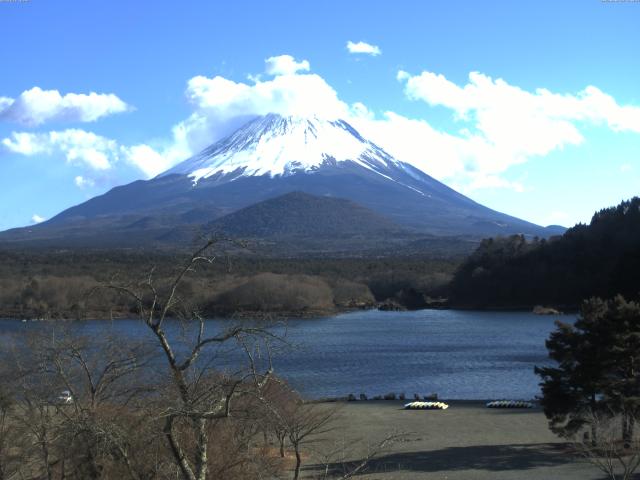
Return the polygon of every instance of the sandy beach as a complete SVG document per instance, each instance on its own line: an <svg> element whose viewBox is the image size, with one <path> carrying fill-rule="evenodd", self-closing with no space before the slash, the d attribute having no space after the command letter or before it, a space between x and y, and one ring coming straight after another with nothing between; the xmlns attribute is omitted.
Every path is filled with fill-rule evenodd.
<svg viewBox="0 0 640 480"><path fill-rule="evenodd" d="M366 472L358 477L365 479L412 479L481 480L522 479L532 480L571 479L579 480L603 479L602 474L597 469L571 454L566 442L549 431L544 413L537 407L533 409L488 409L482 401L449 401L450 408L443 411L402 410L403 402L393 401L365 401L339 404L336 416L336 429L329 433L323 441L311 447L317 451L342 450L346 459L353 461L363 458L369 447L394 432L408 432L406 438L393 445L371 462ZM305 472L308 477L325 470L326 463L315 456L307 459ZM334 459L328 468L343 469L343 462ZM334 408L330 403L326 408Z"/></svg>

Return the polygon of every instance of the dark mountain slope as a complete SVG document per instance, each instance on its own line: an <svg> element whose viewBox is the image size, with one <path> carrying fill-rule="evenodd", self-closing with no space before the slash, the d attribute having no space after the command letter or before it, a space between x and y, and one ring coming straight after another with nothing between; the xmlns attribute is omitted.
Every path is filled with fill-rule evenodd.
<svg viewBox="0 0 640 480"><path fill-rule="evenodd" d="M37 225L0 233L0 244L20 243L94 247L128 247L157 245L180 246L197 230L224 216L254 204L293 192L350 200L400 226L427 236L468 237L478 240L483 237L519 233L544 237L559 232L561 228L545 228L487 208L462 195L407 163L400 162L363 137L345 122L268 115L251 121L234 133L154 179L123 185L62 212L48 221ZM340 225L348 227L358 222L353 219ZM348 234L333 228L334 235ZM236 222L235 230L242 230Z"/></svg>
<svg viewBox="0 0 640 480"><path fill-rule="evenodd" d="M265 238L294 236L301 237L334 237L342 235L373 235L388 234L402 230L399 226L382 216L353 202L342 199L316 196L300 192L292 192L245 208L221 218L207 225L208 230L219 231L238 237L252 237Z"/></svg>

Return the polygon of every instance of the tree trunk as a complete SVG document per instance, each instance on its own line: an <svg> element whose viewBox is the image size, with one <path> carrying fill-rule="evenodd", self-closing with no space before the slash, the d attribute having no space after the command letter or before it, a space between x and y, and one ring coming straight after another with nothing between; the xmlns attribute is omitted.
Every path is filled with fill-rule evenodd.
<svg viewBox="0 0 640 480"><path fill-rule="evenodd" d="M285 456L285 443L286 437L283 435L277 435L277 436L279 443L279 449L281 458L284 458Z"/></svg>
<svg viewBox="0 0 640 480"><path fill-rule="evenodd" d="M90 444L87 448L87 454L88 474L90 479L95 480L99 480L101 477L101 469L97 462L97 459L93 452L93 448Z"/></svg>
<svg viewBox="0 0 640 480"><path fill-rule="evenodd" d="M630 444L629 431L628 418L626 414L622 414L622 435L623 445L625 449L629 448Z"/></svg>
<svg viewBox="0 0 640 480"><path fill-rule="evenodd" d="M298 445L294 445L295 450L296 462L294 477L294 480L298 480L300 472L301 464L301 457Z"/></svg>
<svg viewBox="0 0 640 480"><path fill-rule="evenodd" d="M178 467L182 477L185 480L197 480L195 475L192 470L178 440L173 431L173 421L171 417L167 417L163 431L170 447L171 452Z"/></svg>
<svg viewBox="0 0 640 480"><path fill-rule="evenodd" d="M627 449L631 447L633 436L635 420L632 416L625 412L622 416L622 423L623 421L622 430L624 448Z"/></svg>
<svg viewBox="0 0 640 480"><path fill-rule="evenodd" d="M592 447L596 447L598 438L597 431L597 426L594 420L596 419L592 418L591 425L591 445ZM592 414L596 412L596 398L595 393L592 393L591 398L591 410Z"/></svg>
<svg viewBox="0 0 640 480"><path fill-rule="evenodd" d="M208 459L207 455L208 443L207 420L200 418L196 420L197 436L196 458L197 470L197 480L206 480L208 472Z"/></svg>
<svg viewBox="0 0 640 480"><path fill-rule="evenodd" d="M53 476L53 473L51 469L51 465L49 460L50 456L46 438L46 430L45 430L42 437L41 442L41 451L43 458L43 462L46 470L47 480L52 480Z"/></svg>

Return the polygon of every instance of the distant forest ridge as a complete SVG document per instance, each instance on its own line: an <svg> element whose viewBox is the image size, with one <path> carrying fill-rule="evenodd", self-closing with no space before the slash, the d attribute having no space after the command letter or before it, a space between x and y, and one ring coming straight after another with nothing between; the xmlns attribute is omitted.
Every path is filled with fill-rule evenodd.
<svg viewBox="0 0 640 480"><path fill-rule="evenodd" d="M636 298L640 291L640 198L635 197L614 207L603 209L594 214L589 225L579 224L568 230L562 236L529 241L520 235L501 238L492 238L482 241L477 250L464 261L457 271L450 285L450 303L455 306L474 308L528 308L538 303L568 309L575 309L582 300L594 296L609 298L619 293L628 298Z"/></svg>
<svg viewBox="0 0 640 480"><path fill-rule="evenodd" d="M279 316L316 316L363 308L425 308L432 298L440 298L460 259L406 258L275 258L242 256L224 258L188 274L177 293L196 310L208 316L224 316L255 313L259 319L264 314L275 314ZM92 290L98 285L113 281L133 285L147 282L151 268L159 289L166 288L185 262L185 254L179 252L119 251L0 251L0 318L28 318L67 319L129 317L136 314L136 305L129 299L104 289Z"/></svg>
<svg viewBox="0 0 640 480"><path fill-rule="evenodd" d="M396 256L350 258L300 257L230 256L190 275L179 293L198 310L209 316L255 313L309 316L331 314L356 308L410 309L436 307L530 309L535 305L551 306L566 311L575 310L584 299L594 296L609 298L619 293L632 300L640 292L640 198L634 198L617 206L597 212L589 225L577 225L561 236L544 239L516 235L486 239L467 257L442 255L439 249L428 243L418 249L432 256L403 255L410 250L398 248ZM0 250L0 317L29 318L105 318L134 315L135 307L127 299L101 292L86 296L96 285L116 279L125 283L145 281L152 267L159 284L166 285L184 261L185 252L133 250L27 250Z"/></svg>

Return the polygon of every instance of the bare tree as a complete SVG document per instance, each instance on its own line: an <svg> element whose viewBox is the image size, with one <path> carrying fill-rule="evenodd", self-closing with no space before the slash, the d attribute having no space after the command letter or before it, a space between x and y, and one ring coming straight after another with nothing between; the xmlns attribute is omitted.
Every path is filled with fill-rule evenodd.
<svg viewBox="0 0 640 480"><path fill-rule="evenodd" d="M282 341L261 325L246 323L212 331L211 326L181 295L180 285L196 268L210 264L216 257L209 251L218 245L215 239L193 254L169 281L155 280L153 270L140 282L132 284L109 283L100 287L132 298L149 335L149 342L138 342L109 335L99 338L83 337L58 330L52 335L29 335L16 353L11 370L16 373L9 383L15 386L17 405L0 410L14 416L7 421L20 426L21 437L26 443L20 450L20 478L58 480L121 478L131 480L161 480L178 477L184 480L271 478L281 473L283 462L265 448L259 449L255 441L263 430L277 439L282 457L288 445L296 456L294 478L299 479L305 451L331 429L335 410L332 406L305 403L297 393L273 376L271 353L273 343ZM0 414L0 469L12 464L3 451L4 417ZM369 456L351 469L353 474L361 472L369 461ZM63 390L69 392L70 402L58 398Z"/></svg>
<svg viewBox="0 0 640 480"><path fill-rule="evenodd" d="M273 376L265 385L261 392L262 396L260 404L261 412L259 420L262 431L266 437L271 436L275 438L277 445L280 458L285 458L286 453L285 449L288 438L288 430L287 417L294 408L299 396L289 386L286 382Z"/></svg>
<svg viewBox="0 0 640 480"><path fill-rule="evenodd" d="M151 272L144 281L136 285L118 285L114 283L104 286L130 296L135 302L140 316L157 341L163 354L165 367L169 370L168 383L170 401L164 402L164 408L160 415L164 420L163 433L181 477L185 480L206 480L209 476L212 424L220 420L234 417L235 400L244 396L260 397L260 390L272 373L270 357L262 373L258 373L255 341L262 342L263 351L268 351L269 341L272 337L262 327L234 326L224 331L213 334L207 334L205 320L196 310L188 307L178 294L179 286L186 276L200 265L210 264L217 258L211 250L222 241L215 239L209 241L192 255L165 288L158 288ZM234 342L246 354L247 366L228 375L220 375L209 361L201 358L207 348ZM166 326L171 316L178 317L195 332L192 336L187 335L187 343L178 349L178 341L167 333Z"/></svg>
<svg viewBox="0 0 640 480"><path fill-rule="evenodd" d="M23 437L17 425L12 420L12 414L15 407L15 400L10 392L6 391L5 375L2 375L2 386L0 386L0 480L7 480L11 478L19 472L24 459L23 452Z"/></svg>
<svg viewBox="0 0 640 480"><path fill-rule="evenodd" d="M356 461L346 461L346 446L340 445L328 448L324 435L336 429L336 418L340 410L340 404L312 403L304 402L300 395L283 380L272 377L263 388L260 403L264 412L259 416L263 426L277 441L281 458L285 456L285 445L287 440L295 455L294 480L299 478L302 466L303 451L312 452L316 458L320 458L324 468L323 479L333 478L348 479L366 470L372 460L396 442L406 437L406 433L392 433L377 443L368 445L364 457Z"/></svg>
<svg viewBox="0 0 640 480"><path fill-rule="evenodd" d="M585 415L590 430L582 432L582 437L578 436L574 443L576 450L590 463L598 468L612 480L620 479L625 480L631 479L640 465L640 439L636 432L631 438L626 422L636 420L633 416L624 412L599 412L589 411ZM591 436L595 433L595 439Z"/></svg>
<svg viewBox="0 0 640 480"><path fill-rule="evenodd" d="M45 478L102 478L112 474L116 468L119 477L135 480L145 477L150 479L148 465L134 461L145 456L138 448L134 459L132 444L153 445L153 441L138 442L146 428L140 428L147 423L143 410L133 408L133 401L151 390L141 379L142 368L151 360L151 350L137 343L110 336L101 338L99 343L70 333L53 330L50 336L32 331L25 335L6 363L11 365L13 378L6 382L16 393L16 404L12 411L13 427L20 426L24 444L20 446L26 469L37 479L40 471ZM61 396L63 391L69 392L67 397Z"/></svg>
<svg viewBox="0 0 640 480"><path fill-rule="evenodd" d="M302 462L302 449L318 441L321 436L333 429L332 421L337 411L335 406L305 403L299 394L294 390L283 380L272 377L264 386L261 392L260 403L263 411L262 418L263 427L276 438L278 444L280 456L285 458L285 444L287 440L294 452L296 461L294 471L294 480L299 478Z"/></svg>
<svg viewBox="0 0 640 480"><path fill-rule="evenodd" d="M292 404L290 410L284 418L288 439L294 450L296 461L293 480L298 480L302 463L302 459L301 452L303 447L311 444L317 441L321 435L327 433L333 428L331 422L334 417L336 410L326 405L316 404L306 404L300 400Z"/></svg>
<svg viewBox="0 0 640 480"><path fill-rule="evenodd" d="M393 444L406 438L410 434L401 432L396 432L388 435L377 443L367 444L365 455L358 460L347 460L351 454L343 442L337 442L333 447L328 449L325 448L315 453L320 460L320 464L324 467L322 474L322 480L335 479L346 480L367 471L372 461L388 450ZM350 443L362 444L366 442L361 441L353 442Z"/></svg>
<svg viewBox="0 0 640 480"><path fill-rule="evenodd" d="M48 388L52 385L49 378L33 375L25 376L24 372L20 372L20 382L11 385L17 388L18 401L11 420L22 433L24 442L22 454L24 459L23 473L29 478L45 478L49 480L54 479L54 468L60 458L55 445L60 438L60 421L55 412L55 407L51 406L51 393L57 390L57 388Z"/></svg>
<svg viewBox="0 0 640 480"><path fill-rule="evenodd" d="M64 421L65 433L77 443L76 453L80 450L84 453L82 465L87 469L85 476L101 479L106 462L121 464L124 468L121 474L133 480L139 480L146 468L136 464L136 458L144 457L140 451L132 452L132 445L136 443L132 437L140 434L140 426L148 419L143 410L137 409L136 414L132 414L132 404L142 402L145 395L153 390L150 383L151 375L142 376L153 358L153 353L145 344L112 336L102 337L100 348L86 338L65 335L48 349L44 349L47 365L68 391L72 400L66 408L59 408L59 417Z"/></svg>

